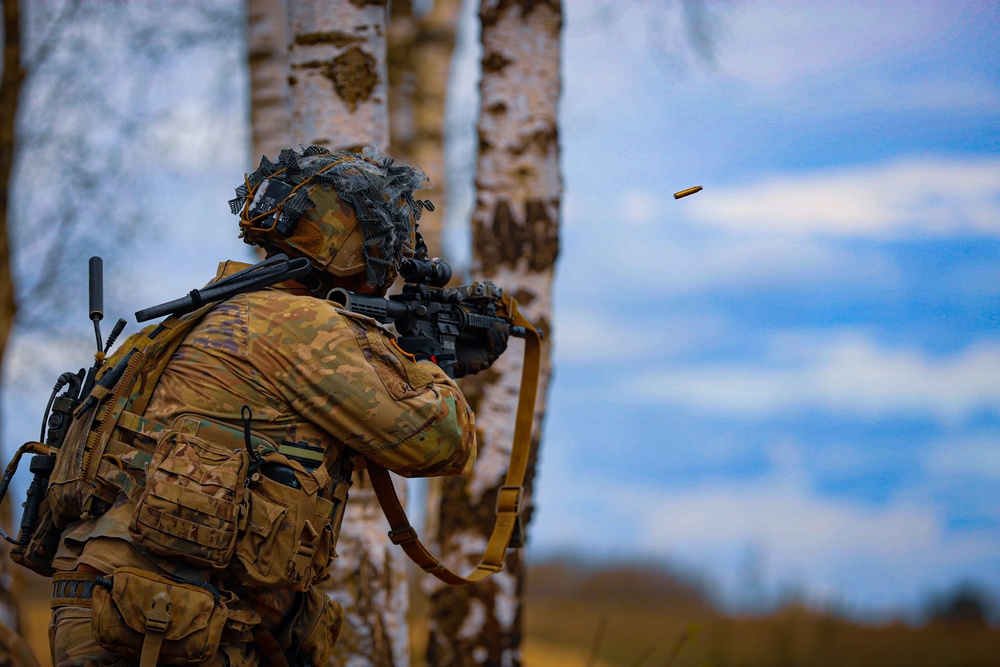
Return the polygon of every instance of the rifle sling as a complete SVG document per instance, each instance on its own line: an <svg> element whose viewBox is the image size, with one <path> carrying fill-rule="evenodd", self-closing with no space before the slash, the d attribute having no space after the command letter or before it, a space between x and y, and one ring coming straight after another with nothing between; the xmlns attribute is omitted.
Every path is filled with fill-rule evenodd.
<svg viewBox="0 0 1000 667"><path fill-rule="evenodd" d="M395 544L399 544L410 558L425 571L450 585L463 585L480 581L503 569L506 552L518 523L522 503L523 485L529 457L535 405L541 366L541 348L540 337L536 330L515 307L511 314L515 324L526 329L523 367L510 462L504 482L498 492L496 522L480 562L471 574L461 576L444 566L421 542L415 529L411 526L397 495L388 471L371 460L366 460L366 465L373 488L391 528L389 538Z"/></svg>

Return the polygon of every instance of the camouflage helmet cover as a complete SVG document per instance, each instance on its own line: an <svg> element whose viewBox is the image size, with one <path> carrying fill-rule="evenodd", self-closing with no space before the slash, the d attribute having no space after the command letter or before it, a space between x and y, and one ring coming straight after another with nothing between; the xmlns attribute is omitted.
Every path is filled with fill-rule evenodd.
<svg viewBox="0 0 1000 667"><path fill-rule="evenodd" d="M430 186L430 181L420 168L396 164L391 158L381 157L373 147L366 148L361 155L345 152L332 152L320 146L308 146L297 152L291 149L282 150L275 163L264 156L257 170L246 176L245 183L236 189L237 197L229 202L232 212L240 218L241 235L246 243L259 246L270 254L281 253L308 258L315 270L339 277L353 276L366 270L366 283L376 287L388 285L395 277L399 262L414 251L416 223L424 209L433 210L431 202L414 199L414 191Z"/></svg>

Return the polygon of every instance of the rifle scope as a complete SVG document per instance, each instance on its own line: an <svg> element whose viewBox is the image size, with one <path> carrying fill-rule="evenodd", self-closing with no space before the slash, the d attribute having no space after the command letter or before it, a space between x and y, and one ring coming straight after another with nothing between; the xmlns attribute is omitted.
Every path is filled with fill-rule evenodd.
<svg viewBox="0 0 1000 667"><path fill-rule="evenodd" d="M406 283L413 284L424 284L434 287L443 287L451 280L452 272L450 265L440 258L423 259L407 258L400 263L399 273Z"/></svg>

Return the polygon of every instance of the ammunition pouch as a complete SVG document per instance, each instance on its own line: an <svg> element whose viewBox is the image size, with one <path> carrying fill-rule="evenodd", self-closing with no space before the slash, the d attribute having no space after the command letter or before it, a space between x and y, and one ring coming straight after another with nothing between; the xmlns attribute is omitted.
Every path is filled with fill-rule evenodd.
<svg viewBox="0 0 1000 667"><path fill-rule="evenodd" d="M143 491L139 497L128 528L134 542L140 548L159 556L179 558L192 565L219 569L227 566L235 549L240 513L244 506L245 485L248 469L248 453L175 430L168 430L162 437L153 455Z"/></svg>

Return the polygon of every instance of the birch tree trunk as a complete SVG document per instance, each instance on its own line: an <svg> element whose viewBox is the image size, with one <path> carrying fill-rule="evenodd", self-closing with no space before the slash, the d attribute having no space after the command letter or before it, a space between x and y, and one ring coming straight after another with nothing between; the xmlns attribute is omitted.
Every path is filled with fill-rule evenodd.
<svg viewBox="0 0 1000 667"><path fill-rule="evenodd" d="M251 75L253 163L263 154L273 158L284 148L316 144L335 149L359 150L370 143L387 149L388 129L385 25L386 1L248 0L248 51ZM339 557L334 563L327 592L342 604L348 617L332 664L354 667L408 665L405 621L407 590L401 555L391 551L386 535L388 528L366 477L360 472L355 479L338 548Z"/></svg>
<svg viewBox="0 0 1000 667"><path fill-rule="evenodd" d="M288 17L288 81L291 143L357 151L372 143L385 152L389 145L387 64L386 59L386 0L296 0L286 5ZM332 663L354 667L404 667L409 664L406 622L407 599L404 554L387 539L388 526L365 473L356 473L337 550L341 557L334 561L328 593L343 605L346 616L344 628Z"/></svg>
<svg viewBox="0 0 1000 667"><path fill-rule="evenodd" d="M21 63L20 16L18 0L3 0L3 69L0 81L0 363L10 334L16 312L16 304L12 276L8 224L11 179L15 152L15 121L24 73Z"/></svg>
<svg viewBox="0 0 1000 667"><path fill-rule="evenodd" d="M551 284L559 246L558 227L561 186L558 146L557 109L560 87L560 39L562 12L560 0L482 0L480 7L483 50L476 207L473 214L473 276L491 279L516 296L527 318L544 331L543 366L535 418L535 439L525 485L524 525L530 520L538 434L544 412L544 398L550 372L551 316ZM445 480L439 519L439 542L447 562L467 572L479 560L493 524L495 500L509 461L520 378L521 346L515 344L493 367L462 386L475 409L480 448L476 467L470 478ZM454 589L437 585L431 596L432 613L428 663L436 667L483 665L520 666L521 606L524 577L521 551L511 551L506 570L477 585Z"/></svg>
<svg viewBox="0 0 1000 667"><path fill-rule="evenodd" d="M288 57L288 19L285 0L248 0L247 7L248 32L247 39L251 95L251 167L255 166L262 156L276 157L282 149L292 147Z"/></svg>
<svg viewBox="0 0 1000 667"><path fill-rule="evenodd" d="M377 144L383 151L389 147L388 99L385 31L387 0L296 0L287 4L290 26L288 81L291 95L291 135L294 142L321 145L336 149L359 150L369 144Z"/></svg>
<svg viewBox="0 0 1000 667"><path fill-rule="evenodd" d="M461 0L435 0L430 11L418 16L411 0L392 0L388 32L389 113L392 155L402 163L421 165L435 186L425 195L435 203L435 212L423 215L418 225L431 257L443 255L443 224L448 196L444 151L445 106ZM415 567L409 567L409 623L410 657L414 665L422 665L428 639L427 600L421 585L427 575ZM421 534L425 540L434 541L436 510L440 502L440 478L428 478L422 482L426 491L425 506L435 509L426 512Z"/></svg>
<svg viewBox="0 0 1000 667"><path fill-rule="evenodd" d="M420 16L415 15L411 0L393 0L391 7L388 56L389 70L390 131L394 157L407 164L417 164L423 168L435 185L428 195L436 207L435 213L421 217L420 231L427 244L430 256L442 255L442 225L447 195L444 154L444 127L445 105L461 0L435 0L430 11Z"/></svg>
<svg viewBox="0 0 1000 667"><path fill-rule="evenodd" d="M10 192L16 144L16 129L15 122L21 90L25 75L22 65L21 28L19 0L3 0L3 69L0 81L0 372L2 368L4 352L12 330L17 309L12 273L8 218L10 202ZM8 558L9 547L5 542L0 552L3 563L0 567L0 622L12 628L18 628L18 611L13 593L18 586ZM0 521L7 530L13 533L11 522L11 499L0 508Z"/></svg>

